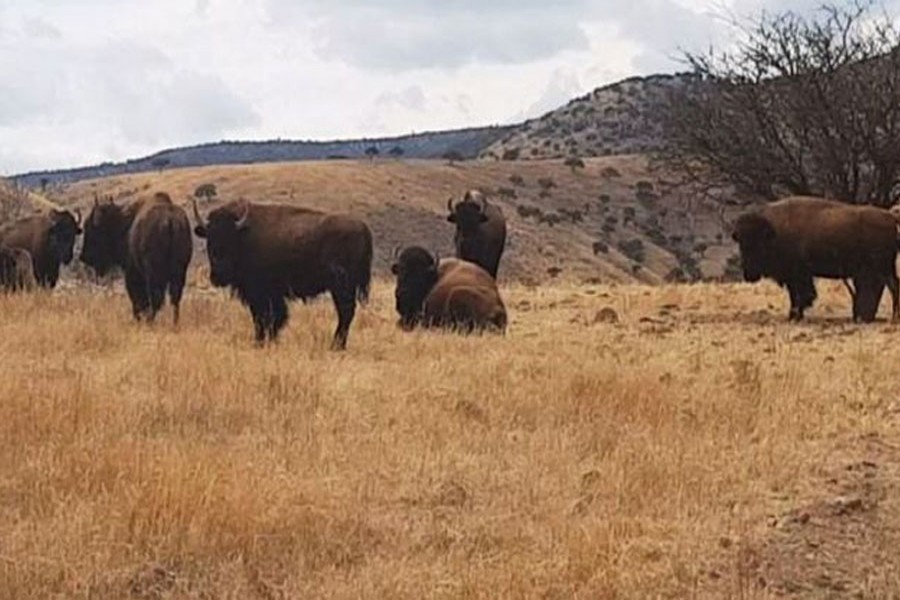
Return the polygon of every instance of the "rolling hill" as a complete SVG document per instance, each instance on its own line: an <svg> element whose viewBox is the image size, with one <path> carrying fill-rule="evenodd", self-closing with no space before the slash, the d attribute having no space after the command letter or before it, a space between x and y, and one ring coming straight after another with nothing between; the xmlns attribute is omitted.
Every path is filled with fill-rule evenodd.
<svg viewBox="0 0 900 600"><path fill-rule="evenodd" d="M542 116L519 124L422 133L396 137L335 141L304 141L282 140L256 141L225 141L165 150L152 155L117 163L108 163L71 169L33 171L13 177L16 182L31 187L71 183L81 180L186 167L295 161L355 159L366 158L377 152L377 156L412 159L435 159L454 152L464 159L479 157L511 160L556 158L575 155L585 157L646 153L660 148L664 143L657 117L661 105L672 88L686 82L689 75L658 75L632 78L596 89L592 92Z"/></svg>
<svg viewBox="0 0 900 600"><path fill-rule="evenodd" d="M690 81L692 76L687 74L677 74L632 78L600 88L538 118L530 120L510 130L481 153L482 157L510 160L560 158L571 156L591 157L654 152L664 147L665 140L659 116L672 91Z"/></svg>
<svg viewBox="0 0 900 600"><path fill-rule="evenodd" d="M162 151L149 156L117 163L112 162L78 168L29 172L11 178L18 183L31 187L65 184L87 179L164 170L174 168L217 165L262 163L307 160L336 160L365 158L369 155L425 159L442 157L452 152L463 158L473 158L507 131L505 127L484 127L447 131L422 133L396 137L337 141L302 141L280 140L258 141L224 141Z"/></svg>
<svg viewBox="0 0 900 600"><path fill-rule="evenodd" d="M89 207L95 193L123 199L158 190L165 190L185 204L198 185L213 182L219 194L210 204L201 203L203 212L234 198L295 203L330 211L346 211L361 215L369 222L376 237L376 273L386 276L393 249L398 245L421 244L442 254L451 254L453 229L445 220L447 200L471 188L484 189L506 214L511 232L500 274L501 278L540 282L550 280L654 283L724 277L735 264L736 250L724 232L717 208L702 204L691 193L660 174L650 175L647 158L636 155L587 159L585 168L573 171L558 160L512 161L474 161L454 164L438 161L397 160L385 161L318 161L177 169L83 181L53 191L52 199L66 206Z"/></svg>

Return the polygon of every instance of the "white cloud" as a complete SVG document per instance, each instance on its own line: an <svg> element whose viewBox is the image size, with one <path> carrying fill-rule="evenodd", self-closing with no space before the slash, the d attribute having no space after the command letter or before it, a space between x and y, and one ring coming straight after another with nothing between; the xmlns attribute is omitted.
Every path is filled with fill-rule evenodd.
<svg viewBox="0 0 900 600"><path fill-rule="evenodd" d="M230 138L347 138L507 122L547 110L593 88L627 76L680 68L672 59L681 47L696 48L721 39L724 27L713 14L724 7L737 13L785 6L772 0L447 0L157 0L143 3L108 0L0 0L0 174L118 160L174 146ZM798 7L808 7L814 0L795 0Z"/></svg>

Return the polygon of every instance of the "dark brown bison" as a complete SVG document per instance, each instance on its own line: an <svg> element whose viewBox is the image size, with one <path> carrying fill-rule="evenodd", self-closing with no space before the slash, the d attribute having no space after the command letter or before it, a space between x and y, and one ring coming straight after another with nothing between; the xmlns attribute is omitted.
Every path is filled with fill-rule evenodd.
<svg viewBox="0 0 900 600"><path fill-rule="evenodd" d="M454 240L457 258L477 264L486 270L496 280L500 261L505 246L506 236L506 220L499 206L489 203L480 191L472 190L466 193L462 201L454 204L453 199L448 200L448 221L457 227Z"/></svg>
<svg viewBox="0 0 900 600"><path fill-rule="evenodd" d="M28 251L18 248L0 247L0 289L11 291L30 290L36 286L33 270L32 258Z"/></svg>
<svg viewBox="0 0 900 600"><path fill-rule="evenodd" d="M157 193L151 197L140 199L126 205L117 205L111 198L102 202L97 199L85 224L84 241L80 259L101 276L117 266L124 270L126 289L132 304L134 319L153 321L162 306L167 290L173 309L173 320L176 325L179 319L179 308L185 284L186 273L192 254L192 239L189 219L185 211L173 203L166 193Z"/></svg>
<svg viewBox="0 0 900 600"><path fill-rule="evenodd" d="M212 211L204 223L194 202L195 215L198 222L194 233L206 239L212 284L219 287L230 287L251 312L257 341L274 340L288 319L287 299L310 299L329 291L339 317L332 343L333 349L344 349L358 299L362 303L368 298L373 252L372 234L365 223L353 217L329 214L289 205L252 203L241 200L229 203Z"/></svg>
<svg viewBox="0 0 900 600"><path fill-rule="evenodd" d="M417 326L454 328L466 332L478 330L492 330L504 332L507 324L507 315L495 281L484 269L473 263L453 258L439 260L421 247L409 247L401 252L392 266L392 272L396 275L397 283L395 295L396 309L400 316L400 326L407 331Z"/></svg>
<svg viewBox="0 0 900 600"><path fill-rule="evenodd" d="M10 248L17 248L27 251L32 259L34 277L40 286L50 288L55 287L59 277L60 264L70 264L73 257L73 250L76 238L82 231L80 226L81 214L76 210L77 219L70 211L52 209L48 214L30 216L9 224L0 229L0 244Z"/></svg>
<svg viewBox="0 0 900 600"><path fill-rule="evenodd" d="M735 223L733 239L739 244L744 278L751 283L768 276L788 290L791 305L789 319L802 320L804 311L812 305L816 297L813 277L851 279L854 285L853 312L854 320L873 321L885 284L890 290L893 302L893 319L900 317L900 285L895 269L895 261L898 248L898 223L889 211L869 206L855 206L814 197L789 197L743 215Z"/></svg>

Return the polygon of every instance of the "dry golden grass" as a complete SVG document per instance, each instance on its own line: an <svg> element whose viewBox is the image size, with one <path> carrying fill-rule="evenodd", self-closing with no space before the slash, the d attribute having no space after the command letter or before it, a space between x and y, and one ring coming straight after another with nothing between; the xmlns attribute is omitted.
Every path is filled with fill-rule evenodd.
<svg viewBox="0 0 900 600"><path fill-rule="evenodd" d="M859 327L844 321L847 302L838 286L829 286L809 325L784 323L784 297L772 286L597 287L505 288L512 322L506 338L425 333L403 334L394 325L390 285L380 281L370 305L358 314L346 354L326 350L334 322L330 302L292 306L292 320L277 346L255 349L248 314L227 295L188 290L179 332L172 329L168 310L155 326L135 325L121 293L68 292L0 297L0 598L62 597L230 598L763 597L744 555L764 538L766 518L817 496L817 473L864 435L898 439L892 417L899 385L889 376L898 360L897 330L885 323ZM617 311L619 323L598 322L597 314L607 307ZM885 578L874 591L893 590Z"/></svg>

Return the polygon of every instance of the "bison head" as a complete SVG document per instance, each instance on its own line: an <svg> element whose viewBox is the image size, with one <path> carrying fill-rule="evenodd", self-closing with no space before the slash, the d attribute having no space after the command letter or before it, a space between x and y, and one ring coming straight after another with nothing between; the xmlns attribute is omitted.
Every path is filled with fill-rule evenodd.
<svg viewBox="0 0 900 600"><path fill-rule="evenodd" d="M238 269L243 237L247 230L247 218L249 214L249 203L243 202L235 208L231 206L221 207L211 212L206 223L201 217L195 199L193 207L197 225L194 230L196 235L207 240L207 249L210 265L210 281L214 286L223 287L236 284L238 279Z"/></svg>
<svg viewBox="0 0 900 600"><path fill-rule="evenodd" d="M436 283L438 278L437 268L439 260L423 248L414 246L407 248L401 252L390 269L397 279L397 284L395 293L396 309L400 316L400 326L405 330L410 330L416 326L420 320L424 301Z"/></svg>
<svg viewBox="0 0 900 600"><path fill-rule="evenodd" d="M69 264L73 258L73 251L76 237L83 232L80 226L81 220L81 213L76 209L74 217L70 211L52 209L49 216L51 224L48 234L48 241L50 252L61 264Z"/></svg>
<svg viewBox="0 0 900 600"><path fill-rule="evenodd" d="M123 208L115 204L111 197L101 202L96 196L94 205L84 225L84 237L80 260L91 268L100 276L107 274L113 267L124 262L125 245L128 228Z"/></svg>
<svg viewBox="0 0 900 600"><path fill-rule="evenodd" d="M757 282L769 271L772 259L772 244L776 236L775 230L769 221L759 213L750 213L740 216L735 224L732 239L739 244L744 278L748 282Z"/></svg>
<svg viewBox="0 0 900 600"><path fill-rule="evenodd" d="M487 205L487 201L482 193L476 190L469 190L465 195L462 201L454 205L452 198L448 200L448 209L449 213L447 218L448 222L455 224L459 231L467 233L477 231L481 224L489 220L486 215Z"/></svg>

